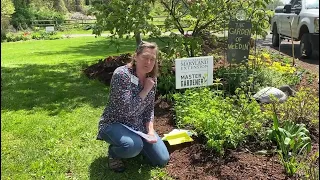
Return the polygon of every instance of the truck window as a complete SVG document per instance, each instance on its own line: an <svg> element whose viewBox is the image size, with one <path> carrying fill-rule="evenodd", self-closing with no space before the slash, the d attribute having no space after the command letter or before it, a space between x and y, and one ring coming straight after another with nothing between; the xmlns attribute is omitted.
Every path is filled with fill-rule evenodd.
<svg viewBox="0 0 320 180"><path fill-rule="evenodd" d="M294 3L293 5L292 3L292 7L295 8L302 8L302 1L301 0L296 0Z"/></svg>
<svg viewBox="0 0 320 180"><path fill-rule="evenodd" d="M306 9L319 9L319 0L307 0L306 3Z"/></svg>

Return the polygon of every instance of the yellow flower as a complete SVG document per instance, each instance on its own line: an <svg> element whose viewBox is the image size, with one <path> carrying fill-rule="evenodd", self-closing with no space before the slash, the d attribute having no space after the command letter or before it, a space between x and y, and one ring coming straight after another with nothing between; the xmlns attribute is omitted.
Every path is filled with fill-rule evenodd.
<svg viewBox="0 0 320 180"><path fill-rule="evenodd" d="M262 53L262 57L266 59L270 60L270 54L266 53Z"/></svg>

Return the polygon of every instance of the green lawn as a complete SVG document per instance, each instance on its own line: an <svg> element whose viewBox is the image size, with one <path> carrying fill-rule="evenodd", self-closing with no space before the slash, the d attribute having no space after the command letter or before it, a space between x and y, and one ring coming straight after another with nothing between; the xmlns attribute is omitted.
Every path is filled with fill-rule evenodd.
<svg viewBox="0 0 320 180"><path fill-rule="evenodd" d="M82 37L69 39L1 43L1 72L2 76L1 107L1 179L68 179L140 179L168 179L163 169L149 167L140 156L126 161L128 171L122 174L117 174L108 170L106 153L108 145L104 142L95 140L97 132L97 123L107 101L109 88L98 81L90 80L83 75L81 71L85 65L92 64L98 59L111 55L119 54L114 49L107 49L107 38ZM134 51L135 45L134 40L127 40L122 43L121 53Z"/></svg>
<svg viewBox="0 0 320 180"><path fill-rule="evenodd" d="M60 35L76 34L92 34L93 31L90 29L91 30L76 29L69 29L71 30L62 31L64 32L58 31L57 30L57 34Z"/></svg>

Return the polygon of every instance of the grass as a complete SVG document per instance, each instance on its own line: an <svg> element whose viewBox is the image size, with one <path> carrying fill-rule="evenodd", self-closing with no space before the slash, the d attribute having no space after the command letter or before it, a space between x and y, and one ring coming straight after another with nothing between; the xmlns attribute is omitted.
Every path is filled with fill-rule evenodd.
<svg viewBox="0 0 320 180"><path fill-rule="evenodd" d="M92 34L92 30L86 30L80 29L74 28L76 29L71 29L63 31L57 31L57 35L61 35L76 34Z"/></svg>
<svg viewBox="0 0 320 180"><path fill-rule="evenodd" d="M128 169L125 173L121 174L114 173L108 170L106 153L108 147L107 143L95 140L97 132L97 123L106 103L108 97L109 87L97 81L90 80L82 74L81 70L87 66L106 56L119 54L116 50L107 48L107 38L81 37L69 39L15 42L9 43L2 43L1 50L1 72L2 76L1 121L1 179L38 179L42 178L49 179L120 179L169 179L163 169L150 167L141 156L125 161ZM132 52L135 47L134 40L122 41L121 53Z"/></svg>

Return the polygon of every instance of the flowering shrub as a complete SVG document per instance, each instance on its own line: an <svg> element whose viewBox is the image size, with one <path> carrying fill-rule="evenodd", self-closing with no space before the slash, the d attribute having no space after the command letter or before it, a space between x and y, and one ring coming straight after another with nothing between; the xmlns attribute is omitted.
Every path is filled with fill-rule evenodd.
<svg viewBox="0 0 320 180"><path fill-rule="evenodd" d="M290 64L286 63L282 63L275 61L272 60L270 54L266 53L262 53L260 57L256 57L252 55L249 55L249 64L252 65L253 65L254 61L257 66L262 66L271 69L273 69L282 73L291 73L291 74L295 72L296 70L296 68L291 66Z"/></svg>
<svg viewBox="0 0 320 180"><path fill-rule="evenodd" d="M51 40L63 38L60 36L56 34L58 33L54 32L50 32L48 33L44 31L33 32L33 33L26 31L27 32L15 33L7 33L3 41L7 42L24 41L33 39L38 40L44 39L47 40Z"/></svg>

